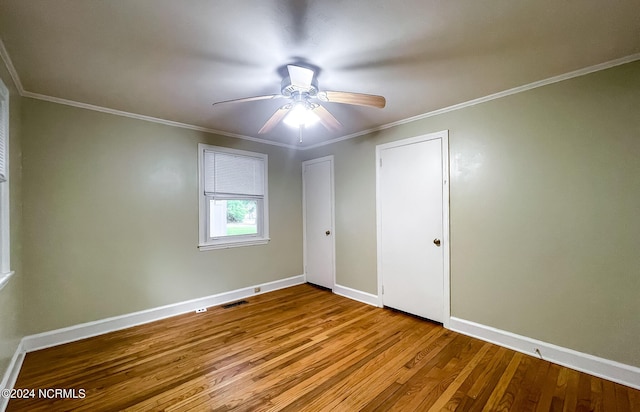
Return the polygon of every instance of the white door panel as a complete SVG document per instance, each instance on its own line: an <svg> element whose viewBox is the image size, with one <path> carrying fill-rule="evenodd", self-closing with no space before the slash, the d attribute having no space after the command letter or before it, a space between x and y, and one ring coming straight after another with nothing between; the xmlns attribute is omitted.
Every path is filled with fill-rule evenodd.
<svg viewBox="0 0 640 412"><path fill-rule="evenodd" d="M382 301L384 305L443 323L444 295L444 260L442 244L443 234L443 178L442 139L431 139L383 148L379 152L381 163L378 176L379 238L379 260L383 289ZM433 243L436 239L440 241L440 246Z"/></svg>
<svg viewBox="0 0 640 412"><path fill-rule="evenodd" d="M334 245L333 222L333 158L323 158L309 161L303 163L304 208L305 250L305 271L308 282L332 289L334 285Z"/></svg>

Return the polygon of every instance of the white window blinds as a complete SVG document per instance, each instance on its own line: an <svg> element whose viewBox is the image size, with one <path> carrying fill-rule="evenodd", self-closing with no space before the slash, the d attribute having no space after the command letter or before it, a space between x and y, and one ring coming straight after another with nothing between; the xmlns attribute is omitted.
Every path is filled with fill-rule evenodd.
<svg viewBox="0 0 640 412"><path fill-rule="evenodd" d="M8 123L9 119L8 106L8 92L5 88L0 88L0 182L3 182L7 180L7 157Z"/></svg>
<svg viewBox="0 0 640 412"><path fill-rule="evenodd" d="M237 195L260 196L264 196L264 159L255 157L210 151L204 151L204 168L205 172L204 181L204 190L206 195L222 194Z"/></svg>

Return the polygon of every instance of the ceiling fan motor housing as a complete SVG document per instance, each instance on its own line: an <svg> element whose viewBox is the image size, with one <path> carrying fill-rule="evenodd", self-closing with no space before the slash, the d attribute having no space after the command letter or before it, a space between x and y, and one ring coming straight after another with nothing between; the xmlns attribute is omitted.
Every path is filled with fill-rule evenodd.
<svg viewBox="0 0 640 412"><path fill-rule="evenodd" d="M314 77L311 82L310 86L307 88L303 88L293 85L289 76L287 76L282 80L281 85L281 92L284 97L289 97L296 92L307 93L311 97L315 97L318 92L318 86L317 79Z"/></svg>

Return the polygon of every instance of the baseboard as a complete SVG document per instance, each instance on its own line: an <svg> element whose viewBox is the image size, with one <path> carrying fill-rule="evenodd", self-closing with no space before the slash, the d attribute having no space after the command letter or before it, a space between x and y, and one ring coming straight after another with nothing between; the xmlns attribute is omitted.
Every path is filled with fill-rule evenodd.
<svg viewBox="0 0 640 412"><path fill-rule="evenodd" d="M520 335L462 319L451 317L449 323L449 328L457 332L499 345L510 349L544 359L548 361L634 388L640 390L640 368L580 352ZM540 351L540 355L535 352L536 348Z"/></svg>
<svg viewBox="0 0 640 412"><path fill-rule="evenodd" d="M336 284L333 288L333 292L337 294L360 302L379 307L379 300L378 296L372 294Z"/></svg>
<svg viewBox="0 0 640 412"><path fill-rule="evenodd" d="M24 352L30 352L103 334L143 324L194 311L199 308L215 306L256 295L305 283L304 274L288 278L231 291L147 310L86 323L24 337L22 341L22 348ZM258 286L262 290L258 293L253 292Z"/></svg>
<svg viewBox="0 0 640 412"><path fill-rule="evenodd" d="M20 342L17 347L12 358L2 379L0 382L0 390L5 389L13 389L22 365L25 355L23 348L22 342ZM0 395L0 411L4 412L9 402L9 398Z"/></svg>

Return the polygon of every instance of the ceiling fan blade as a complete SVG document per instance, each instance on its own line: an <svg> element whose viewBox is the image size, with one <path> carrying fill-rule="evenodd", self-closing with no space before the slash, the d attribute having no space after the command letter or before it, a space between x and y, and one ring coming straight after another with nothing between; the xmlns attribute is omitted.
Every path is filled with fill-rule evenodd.
<svg viewBox="0 0 640 412"><path fill-rule="evenodd" d="M288 65L287 67L289 74L290 79L292 86L306 90L310 89L311 87L314 74L314 71L310 69L298 66L292 65Z"/></svg>
<svg viewBox="0 0 640 412"><path fill-rule="evenodd" d="M364 106L370 106L380 108L384 108L386 104L386 99L382 96L349 92L331 91L326 91L318 93L318 99L323 101Z"/></svg>
<svg viewBox="0 0 640 412"><path fill-rule="evenodd" d="M278 109L267 121L261 129L260 129L258 133L261 134L267 133L273 129L285 116L290 110L290 105L285 105Z"/></svg>
<svg viewBox="0 0 640 412"><path fill-rule="evenodd" d="M224 101L216 102L212 104L213 106L221 104L233 103L237 103L253 101L261 100L274 99L285 97L279 94L275 94L271 95L267 95L251 97L236 99L228 100Z"/></svg>
<svg viewBox="0 0 640 412"><path fill-rule="evenodd" d="M340 122L325 108L321 105L317 105L313 110L314 114L318 115L320 121L328 130L333 131L339 131L342 126Z"/></svg>

